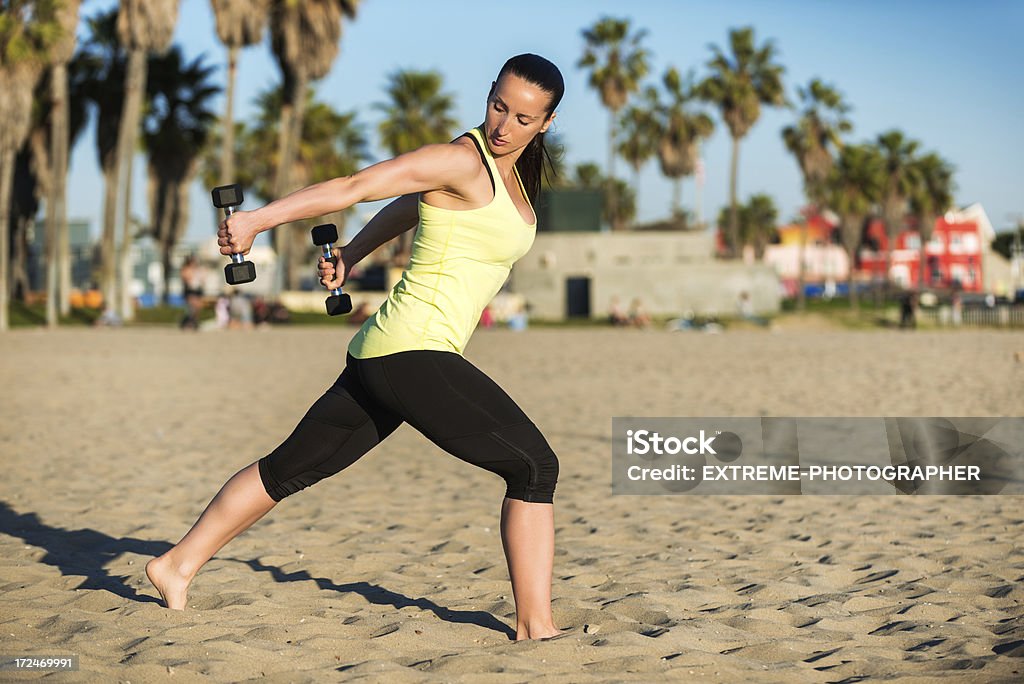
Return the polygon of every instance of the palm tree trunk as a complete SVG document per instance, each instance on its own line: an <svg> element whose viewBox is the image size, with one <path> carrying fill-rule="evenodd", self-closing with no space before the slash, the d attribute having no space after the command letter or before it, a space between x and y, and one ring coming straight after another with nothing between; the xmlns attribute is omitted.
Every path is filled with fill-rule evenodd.
<svg viewBox="0 0 1024 684"><path fill-rule="evenodd" d="M606 181L606 185L608 192L609 222L613 230L617 223L617 199L616 194L614 164L615 159L614 148L614 142L616 115L616 110L610 109L609 137L608 138L608 177Z"/></svg>
<svg viewBox="0 0 1024 684"><path fill-rule="evenodd" d="M131 303L131 294L130 251L132 244L131 213L131 181L133 161L137 140L142 101L144 97L146 82L146 51L141 49L130 50L126 81L126 89L118 138L119 185L124 190L123 201L119 196L119 204L122 208L121 217L121 242L119 255L120 269L120 313L123 321L131 320L134 312Z"/></svg>
<svg viewBox="0 0 1024 684"><path fill-rule="evenodd" d="M805 216L804 219L800 224L800 245L799 250L797 304L797 309L802 312L806 310L806 296L805 292L806 270L806 247L808 236L807 218Z"/></svg>
<svg viewBox="0 0 1024 684"><path fill-rule="evenodd" d="M737 190L738 161L739 151L739 139L733 136L730 169L730 208L727 240L728 242L728 249L732 257L737 257L741 251L739 248Z"/></svg>
<svg viewBox="0 0 1024 684"><path fill-rule="evenodd" d="M854 286L854 276L852 264L852 255L849 256L851 265L848 275L847 281L848 287L848 295L851 309L855 312L859 312L859 302L857 296L856 289Z"/></svg>
<svg viewBox="0 0 1024 684"><path fill-rule="evenodd" d="M678 216L681 211L683 176L678 176L673 180L672 203L672 211L673 217Z"/></svg>
<svg viewBox="0 0 1024 684"><path fill-rule="evenodd" d="M282 104L278 142L278 165L274 187L275 199L285 196L290 188L290 179L292 130L297 89L293 81L291 91L286 93ZM274 231L273 242L277 258L273 293L276 297L283 291L287 282L290 253L287 226L279 226Z"/></svg>
<svg viewBox="0 0 1024 684"><path fill-rule="evenodd" d="M1 149L0 154L0 331L6 331L9 326L8 314L9 304L9 260L10 208L15 153L14 149Z"/></svg>
<svg viewBox="0 0 1024 684"><path fill-rule="evenodd" d="M131 251L134 241L133 237L134 233L130 209L130 205L132 194L132 177L130 172L126 177L124 185L125 201L123 209L123 219L120 244L118 269L119 295L118 310L123 322L134 318L134 308L132 304L131 287L133 278L132 270Z"/></svg>
<svg viewBox="0 0 1024 684"><path fill-rule="evenodd" d="M291 125L288 163L290 168L294 163L294 159L298 156L302 139L304 120L305 116L307 80L304 73L300 72L300 78L296 78L296 96ZM308 238L304 231L297 230L297 226L286 226L285 231L291 234L289 250L288 283L290 289L299 289L300 275L302 268L301 258L306 251L305 246Z"/></svg>
<svg viewBox="0 0 1024 684"><path fill-rule="evenodd" d="M161 240L160 243L162 267L163 289L161 301L164 306L169 305L169 285L171 278L171 272L172 268L171 259L171 255L172 249Z"/></svg>
<svg viewBox="0 0 1024 684"><path fill-rule="evenodd" d="M70 243L69 229L65 205L65 210L59 218L58 231L58 256L59 284L58 288L59 308L60 315L65 316L70 315L70 296L72 287L71 272ZM66 189L66 177L62 183Z"/></svg>
<svg viewBox="0 0 1024 684"><path fill-rule="evenodd" d="M22 216L14 223L13 250L11 258L11 297L23 303L28 303L29 281L27 271L28 244L27 237L30 224L34 221L34 217Z"/></svg>
<svg viewBox="0 0 1024 684"><path fill-rule="evenodd" d="M104 171L105 188L104 211L104 220L101 247L100 287L102 294L104 309L109 309L113 307L114 297L114 271L116 240L115 230L118 182L117 177L117 165L116 160L113 167Z"/></svg>
<svg viewBox="0 0 1024 684"><path fill-rule="evenodd" d="M235 85L237 73L237 63L239 48L233 44L229 49L227 86L225 112L223 122L224 131L221 156L221 171L220 178L221 184L229 184L234 182L235 171L233 105Z"/></svg>
<svg viewBox="0 0 1024 684"><path fill-rule="evenodd" d="M634 169L633 179L634 195L635 207L640 207L640 168Z"/></svg>
<svg viewBox="0 0 1024 684"><path fill-rule="evenodd" d="M886 257L886 261L883 286L883 304L887 305L891 295L891 276L893 253L893 245L895 241L894 236L887 234Z"/></svg>
<svg viewBox="0 0 1024 684"><path fill-rule="evenodd" d="M46 308L47 327L54 328L58 326L58 299L60 288L60 262L59 237L62 224L66 223L65 188L67 169L68 125L68 106L67 99L68 89L66 65L62 62L54 63L51 80L53 103L53 111L51 125L51 175L50 194L47 203L46 240L47 303Z"/></svg>
<svg viewBox="0 0 1024 684"><path fill-rule="evenodd" d="M926 241L923 230L919 227L920 244L919 247L919 265L917 283L919 292L924 290L926 281L925 274L927 266ZM920 220L923 225L927 217L922 216Z"/></svg>

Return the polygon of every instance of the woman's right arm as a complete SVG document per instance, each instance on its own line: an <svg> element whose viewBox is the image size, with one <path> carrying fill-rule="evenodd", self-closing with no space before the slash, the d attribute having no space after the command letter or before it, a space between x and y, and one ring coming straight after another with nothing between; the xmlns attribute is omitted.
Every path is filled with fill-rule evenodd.
<svg viewBox="0 0 1024 684"><path fill-rule="evenodd" d="M344 263L349 269L383 244L416 226L418 221L418 211L419 193L411 193L398 198L379 211L344 248Z"/></svg>
<svg viewBox="0 0 1024 684"><path fill-rule="evenodd" d="M411 193L398 198L379 211L346 246L333 248L332 253L334 261L326 261L322 255L318 261L318 275L323 286L330 290L344 285L350 271L356 264L383 244L415 226L418 221L418 209L419 193Z"/></svg>

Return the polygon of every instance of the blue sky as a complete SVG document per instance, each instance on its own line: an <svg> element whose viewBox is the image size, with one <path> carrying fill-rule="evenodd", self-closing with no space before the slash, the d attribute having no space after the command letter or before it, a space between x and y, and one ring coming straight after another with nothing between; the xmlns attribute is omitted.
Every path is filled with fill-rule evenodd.
<svg viewBox="0 0 1024 684"><path fill-rule="evenodd" d="M387 76L397 69L437 69L444 77L444 91L452 96L460 133L483 120L487 89L506 58L525 51L543 55L560 67L567 85L554 128L564 137L568 167L591 160L605 167L608 114L577 63L585 46L580 32L604 16L629 19L633 27L646 29L652 82L670 66L704 75L711 42L725 47L729 28L753 26L757 42L773 39L785 70L784 80L789 98L795 100L795 88L817 76L835 85L852 105L853 141L868 140L895 126L943 156L956 167L957 204L982 202L997 230L1011 225L1013 215L1024 213L1024 136L1020 123L1024 106L1019 70L1024 63L1024 2L1012 0L947 1L943 0L857 1L766 0L712 3L683 0L638 0L628 3L594 0L475 2L451 0L363 0L357 19L344 25L340 54L328 76L315 84L317 97L340 111L355 111L369 138L376 162L387 157L377 143L378 112L371 104L384 101ZM793 216L803 201L797 166L781 142L780 132L795 116L792 111L767 109L740 146L739 196L765 192L775 198L783 220ZM69 189L69 215L90 220L94 236L99 232L103 194L91 126L73 151ZM216 39L213 15L207 0L183 0L175 40L190 59L202 53L225 74L226 52ZM243 120L252 115L255 95L281 79L267 40L241 53L235 116ZM714 111L717 129L703 149L708 178L703 193L704 215L712 218L728 200L729 134ZM663 218L670 211L671 185L652 160L640 175L638 220ZM195 242L216 232L208 190L195 183L187 242ZM135 163L133 213L147 217L143 158ZM384 203L368 203L358 208L363 220L349 221L350 235ZM82 11L85 17L114 4L107 0L87 0ZM683 189L683 203L692 209L696 185L688 178ZM615 169L633 181L621 159Z"/></svg>

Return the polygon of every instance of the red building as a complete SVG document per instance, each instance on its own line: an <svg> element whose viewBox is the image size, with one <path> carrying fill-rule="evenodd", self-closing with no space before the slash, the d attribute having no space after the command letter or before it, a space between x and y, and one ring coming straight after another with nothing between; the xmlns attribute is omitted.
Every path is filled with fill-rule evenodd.
<svg viewBox="0 0 1024 684"><path fill-rule="evenodd" d="M994 231L979 204L960 211L952 211L937 220L932 235L925 248L925 287L957 288L970 292L984 292L983 268L985 260L984 255L994 236ZM895 237L890 276L893 281L905 287L916 286L921 265L920 235L911 218L907 223L907 228ZM865 280L884 279L888 241L883 221L876 219L869 224L864 237L865 244L858 253L857 273Z"/></svg>

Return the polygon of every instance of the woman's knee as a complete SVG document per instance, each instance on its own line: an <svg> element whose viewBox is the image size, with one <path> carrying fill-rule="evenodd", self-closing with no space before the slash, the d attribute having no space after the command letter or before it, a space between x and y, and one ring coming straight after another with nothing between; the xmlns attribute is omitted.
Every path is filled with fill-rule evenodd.
<svg viewBox="0 0 1024 684"><path fill-rule="evenodd" d="M551 503L559 472L558 458L533 422L526 421L487 432L477 433L445 441L439 445L458 457L502 477L506 483L506 497L531 502Z"/></svg>
<svg viewBox="0 0 1024 684"><path fill-rule="evenodd" d="M525 472L518 477L506 480L507 484L506 497L529 502L552 503L559 472L559 462L557 456L550 447L545 444L545 449L530 451L530 460L526 465ZM526 475L525 485L522 475ZM528 478L532 475L532 481Z"/></svg>

